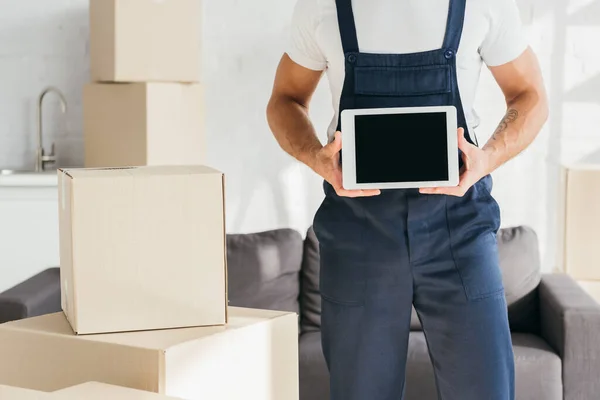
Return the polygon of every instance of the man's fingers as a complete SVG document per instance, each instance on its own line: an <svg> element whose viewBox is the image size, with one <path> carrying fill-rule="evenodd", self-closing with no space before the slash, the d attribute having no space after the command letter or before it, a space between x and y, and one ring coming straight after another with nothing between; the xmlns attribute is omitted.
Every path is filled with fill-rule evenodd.
<svg viewBox="0 0 600 400"><path fill-rule="evenodd" d="M468 191L478 180L470 171L466 171L463 175L462 173L458 186L452 187L421 188L419 192L423 194L430 194L449 195L454 196L463 197Z"/></svg>
<svg viewBox="0 0 600 400"><path fill-rule="evenodd" d="M466 139L464 129L459 127L458 132L458 148L466 155L468 155L473 148L477 148L477 147L473 145Z"/></svg>
<svg viewBox="0 0 600 400"><path fill-rule="evenodd" d="M361 195L364 197L376 196L381 194L380 190L360 190Z"/></svg>
<svg viewBox="0 0 600 400"><path fill-rule="evenodd" d="M380 190L347 190L340 187L336 189L336 194L341 197L348 197L352 198L363 197L367 197L376 196L380 194Z"/></svg>
<svg viewBox="0 0 600 400"><path fill-rule="evenodd" d="M466 192L465 188L461 186L455 187L448 187L426 188L422 188L418 191L423 194L447 195L460 197L465 196Z"/></svg>
<svg viewBox="0 0 600 400"><path fill-rule="evenodd" d="M357 198L362 197L369 197L376 196L380 194L378 191L353 190L348 190L342 189L335 192L341 197Z"/></svg>
<svg viewBox="0 0 600 400"><path fill-rule="evenodd" d="M367 192L363 190L342 190L337 196L344 197L356 198L361 197L370 197L377 196L380 194L376 192Z"/></svg>
<svg viewBox="0 0 600 400"><path fill-rule="evenodd" d="M459 148L462 144L463 147L466 141L467 144L468 142L465 137L464 130L463 128L458 128L457 134L458 136L458 142Z"/></svg>
<svg viewBox="0 0 600 400"><path fill-rule="evenodd" d="M342 147L341 138L341 132L337 131L334 136L334 140L328 144L324 148L328 155L332 157L340 151Z"/></svg>

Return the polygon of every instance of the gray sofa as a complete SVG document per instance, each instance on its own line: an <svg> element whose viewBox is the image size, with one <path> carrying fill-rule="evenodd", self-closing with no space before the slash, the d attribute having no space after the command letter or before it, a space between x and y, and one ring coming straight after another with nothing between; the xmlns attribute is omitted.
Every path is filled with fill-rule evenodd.
<svg viewBox="0 0 600 400"><path fill-rule="evenodd" d="M567 275L541 275L537 239L533 230L523 227L500 230L498 235L499 247L516 360L516 388L518 400L589 400L600 399L600 306ZM247 235L229 235L227 239L230 305L283 310L298 312L300 316L300 387L302 400L328 400L328 374L320 346L320 299L318 286L319 268L318 243L311 229L304 240L297 231L284 229ZM0 295L0 322L54 312L60 309L59 269L49 269ZM425 340L417 319L412 318L407 377L406 400L437 400L433 372Z"/></svg>

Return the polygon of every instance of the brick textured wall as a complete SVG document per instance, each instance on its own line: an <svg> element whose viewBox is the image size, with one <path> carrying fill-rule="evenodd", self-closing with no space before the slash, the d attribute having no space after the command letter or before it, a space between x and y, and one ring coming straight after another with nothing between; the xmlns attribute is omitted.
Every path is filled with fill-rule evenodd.
<svg viewBox="0 0 600 400"><path fill-rule="evenodd" d="M309 225L322 196L319 179L279 151L270 135L264 115L264 108L269 96L276 64L283 50L294 0L267 0L259 2L228 0L204 0L203 79L206 86L209 163L228 174L228 226L231 231L243 232L287 226L303 230ZM528 224L537 230L541 241L545 268L550 270L556 261L554 253L557 228L558 165L562 162L574 162L583 158L600 160L600 54L596 49L600 40L600 0L518 0L531 43L539 56L551 100L552 118L534 145L518 158L496 172L494 193L502 208L504 225ZM47 85L56 85L66 93L70 109L66 118L60 114L59 102L50 95L45 108L46 143L56 142L60 165L81 165L82 159L81 87L88 79L88 31L87 0L0 0L0 166L31 168L35 152L36 104L38 93ZM504 112L503 98L488 72L484 70L476 109L484 121L477 132L481 142L489 137ZM312 111L315 123L323 137L331 114L330 98L325 80L315 96Z"/></svg>

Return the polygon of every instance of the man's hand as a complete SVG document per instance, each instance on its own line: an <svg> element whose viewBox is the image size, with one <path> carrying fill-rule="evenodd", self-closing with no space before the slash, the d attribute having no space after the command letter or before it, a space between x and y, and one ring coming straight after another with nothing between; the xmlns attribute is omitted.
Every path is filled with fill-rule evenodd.
<svg viewBox="0 0 600 400"><path fill-rule="evenodd" d="M484 150L477 147L468 142L465 137L463 128L458 128L458 146L462 153L462 157L464 164L461 173L459 185L454 187L424 188L420 189L420 193L427 194L441 194L461 197L465 195L470 188L482 178L491 172L488 153Z"/></svg>
<svg viewBox="0 0 600 400"><path fill-rule="evenodd" d="M340 151L342 147L341 134L339 131L335 133L334 140L317 151L314 156L314 168L315 172L325 179L334 189L338 196L347 197L363 197L379 195L381 190L347 190L343 188L342 181L342 170L340 166Z"/></svg>

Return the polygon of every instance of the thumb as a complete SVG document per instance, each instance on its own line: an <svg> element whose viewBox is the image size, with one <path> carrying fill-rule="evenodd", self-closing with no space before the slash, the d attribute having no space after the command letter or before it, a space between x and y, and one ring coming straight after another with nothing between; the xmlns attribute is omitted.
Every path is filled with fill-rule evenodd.
<svg viewBox="0 0 600 400"><path fill-rule="evenodd" d="M470 151L473 146L468 141L465 136L465 132L463 128L459 128L458 131L458 147L462 152L466 154L470 152Z"/></svg>
<svg viewBox="0 0 600 400"><path fill-rule="evenodd" d="M333 156L338 153L341 149L342 145L341 138L341 132L337 131L338 132L335 132L333 141L326 145L325 149L328 155Z"/></svg>

